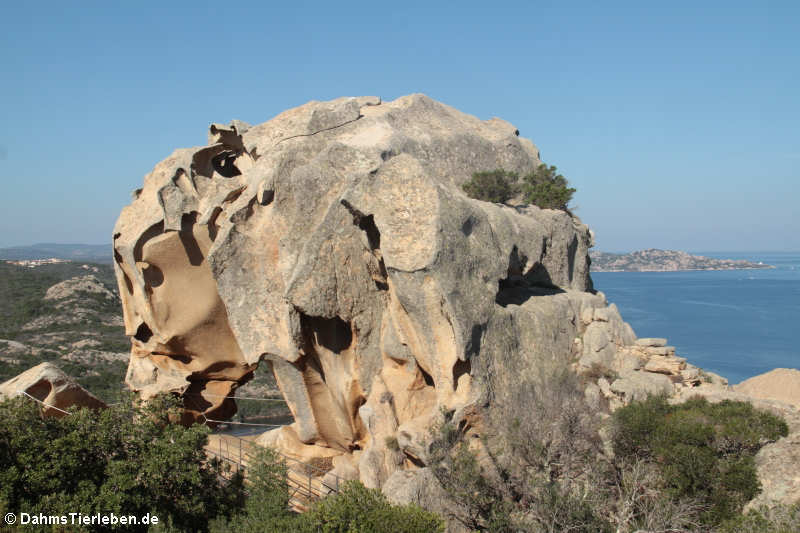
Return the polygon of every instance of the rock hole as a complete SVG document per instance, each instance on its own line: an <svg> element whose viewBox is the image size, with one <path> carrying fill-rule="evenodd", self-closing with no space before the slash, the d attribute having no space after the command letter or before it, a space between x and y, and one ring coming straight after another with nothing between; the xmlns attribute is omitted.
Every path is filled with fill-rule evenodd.
<svg viewBox="0 0 800 533"><path fill-rule="evenodd" d="M458 381L460 377L466 374L469 375L471 371L471 363L469 359L463 361L458 359L452 369L453 375L453 384L454 392L458 387Z"/></svg>
<svg viewBox="0 0 800 533"><path fill-rule="evenodd" d="M425 463L418 458L414 456L409 453L404 451L404 454L407 460L412 463L415 467L422 468L426 467Z"/></svg>
<svg viewBox="0 0 800 533"><path fill-rule="evenodd" d="M211 164L215 172L226 178L230 178L241 175L241 171L235 166L235 160L239 155L234 151L226 150L216 155L211 158Z"/></svg>
<svg viewBox="0 0 800 533"><path fill-rule="evenodd" d="M334 353L340 353L348 349L352 343L352 331L350 325L338 317L329 318L319 317L315 317L301 314L300 319L305 348L311 348L315 344L322 346Z"/></svg>
<svg viewBox="0 0 800 533"><path fill-rule="evenodd" d="M144 244L151 239L163 233L164 229L164 225L163 221L152 226L142 233L142 234L135 244L133 252L134 261L138 262L142 261Z"/></svg>
<svg viewBox="0 0 800 533"><path fill-rule="evenodd" d="M242 186L235 189L228 193L222 202L222 204L231 203L240 197L242 193L246 187Z"/></svg>
<svg viewBox="0 0 800 533"><path fill-rule="evenodd" d="M164 276L162 271L158 267L154 265L149 264L143 271L143 276L146 283L149 287L154 288L159 286L163 284L164 280Z"/></svg>
<svg viewBox="0 0 800 533"><path fill-rule="evenodd" d="M215 240L219 230L219 226L217 220L222 211L221 207L218 206L214 208L207 224L210 239L213 241Z"/></svg>
<svg viewBox="0 0 800 533"><path fill-rule="evenodd" d="M48 382L44 380L40 380L32 386L26 389L26 392L30 395L42 401L49 395L52 389L52 385Z"/></svg>
<svg viewBox="0 0 800 533"><path fill-rule="evenodd" d="M435 387L435 384L433 379L429 373L425 371L422 367L418 365L418 368L423 378L426 385L430 387Z"/></svg>
<svg viewBox="0 0 800 533"><path fill-rule="evenodd" d="M388 275L380 248L381 235L374 221L374 214L366 215L355 208L346 200L342 199L341 203L350 213L353 218L353 224L357 226L365 232L370 250L378 261L378 272L373 279L377 288L383 291L388 290Z"/></svg>
<svg viewBox="0 0 800 533"><path fill-rule="evenodd" d="M146 323L142 323L138 328L134 336L135 339L143 343L147 343L153 335L152 330L148 327Z"/></svg>
<svg viewBox="0 0 800 533"><path fill-rule="evenodd" d="M170 342L168 346L172 349L179 349L180 351L173 352L167 353L161 353L155 352L154 355L163 355L171 359L179 362L183 364L189 364L192 362L192 358L184 353L179 353L184 350L184 345L181 343ZM191 381L193 376L189 376L188 380Z"/></svg>
<svg viewBox="0 0 800 533"><path fill-rule="evenodd" d="M525 255L520 253L515 245L509 255L507 277L498 281L498 291L495 298L495 302L503 307L510 304L521 305L532 296L540 296L551 295L566 292L553 283L548 271L544 265L538 261L526 271L528 259Z"/></svg>
<svg viewBox="0 0 800 533"><path fill-rule="evenodd" d="M263 190L259 203L263 206L267 206L273 202L275 195L275 190Z"/></svg>
<svg viewBox="0 0 800 533"><path fill-rule="evenodd" d="M466 236L470 236L476 223L476 221L473 216L469 216L462 225L461 229L462 233Z"/></svg>
<svg viewBox="0 0 800 533"><path fill-rule="evenodd" d="M193 227L196 220L197 212L183 215L181 223L181 229L179 233L179 237L189 260L192 266L199 266L204 260L203 254L193 234Z"/></svg>

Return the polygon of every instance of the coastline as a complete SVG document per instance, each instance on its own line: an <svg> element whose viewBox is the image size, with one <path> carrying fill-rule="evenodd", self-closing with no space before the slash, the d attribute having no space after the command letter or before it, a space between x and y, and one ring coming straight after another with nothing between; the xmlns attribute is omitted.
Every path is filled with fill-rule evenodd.
<svg viewBox="0 0 800 533"><path fill-rule="evenodd" d="M666 269L661 268L643 269L591 269L590 273L601 272L607 273L616 272L625 272L629 273L638 272L690 272L713 271L725 271L748 270L765 270L778 268L773 265L764 265L762 266L727 268L688 268Z"/></svg>

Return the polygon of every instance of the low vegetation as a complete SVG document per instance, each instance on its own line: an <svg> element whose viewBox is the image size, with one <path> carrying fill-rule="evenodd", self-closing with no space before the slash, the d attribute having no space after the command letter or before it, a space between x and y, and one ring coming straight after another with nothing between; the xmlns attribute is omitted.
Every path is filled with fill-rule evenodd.
<svg viewBox="0 0 800 533"><path fill-rule="evenodd" d="M678 405L669 405L664 397L653 397L617 410L606 425L585 402L581 384L565 370L523 387L521 395L494 416L495 426L476 439L466 426L447 421L435 430L432 448L433 472L445 494L455 503L449 517L472 531L512 532L588 532L679 531L694 532L797 531L800 515L797 507L741 514L743 506L760 491L752 457L763 445L787 434L787 426L779 417L754 409L749 403L726 401L714 405L699 397Z"/></svg>
<svg viewBox="0 0 800 533"><path fill-rule="evenodd" d="M564 176L557 173L557 167L540 164L536 169L522 177L521 181L517 173L500 169L474 173L469 181L463 185L463 190L472 198L489 202L504 203L520 194L524 203L535 205L545 209L568 210L568 205L577 189L570 188L568 182Z"/></svg>
<svg viewBox="0 0 800 533"><path fill-rule="evenodd" d="M444 521L439 517L415 505L392 505L379 490L366 488L359 482L353 481L347 482L336 492L319 501L303 514L298 514L289 510L289 493L286 481L286 468L275 453L265 449L248 471L247 498L243 510L229 518L220 518L211 524L211 533L440 533L444 531Z"/></svg>
<svg viewBox="0 0 800 533"><path fill-rule="evenodd" d="M777 416L754 409L750 403L729 401L712 404L700 396L678 405L669 405L664 397L652 397L643 402L635 403L618 410L615 414L614 450L623 459L644 459L658 465L664 482L665 495L674 500L691 499L703 507L701 517L704 524L718 524L739 514L745 504L760 491L753 456L765 444L788 434L787 424Z"/></svg>
<svg viewBox="0 0 800 533"><path fill-rule="evenodd" d="M209 430L206 426L194 425L189 428L173 423L180 416L178 399L169 396L158 398L146 405L135 406L130 400L121 405L101 410L75 409L62 418L43 418L38 404L21 396L0 404L0 511L54 516L72 513L158 516L159 524L148 531L192 532L359 533L415 533L444 532L444 523L441 518L414 505L400 506L391 504L380 491L366 488L358 482L347 483L340 491L320 501L303 515L290 511L286 468L274 452L264 448L249 468L246 481L214 460L208 460L204 450ZM149 526L125 527L125 531L147 531ZM96 525L84 530L101 531L112 529ZM79 526L69 531L84 531Z"/></svg>
<svg viewBox="0 0 800 533"><path fill-rule="evenodd" d="M123 384L130 345L121 322L121 308L118 300L105 298L95 293L78 292L66 303L44 299L47 290L54 285L71 278L92 275L109 291L116 293L116 283L111 265L68 262L42 265L31 268L0 261L0 383L7 380L42 362L52 362L105 402L117 402L124 390Z"/></svg>
<svg viewBox="0 0 800 533"><path fill-rule="evenodd" d="M52 515L110 513L121 515L156 515L162 523L178 531L207 531L207 517L229 514L240 505L243 497L241 479L235 478L229 483L222 483L220 464L206 459L203 448L207 441L208 428L196 425L188 428L170 422L179 416L177 400L167 397L157 399L145 406L132 406L131 402L103 410L76 409L62 418L43 418L37 404L23 396L0 403L0 501L6 512Z"/></svg>
<svg viewBox="0 0 800 533"><path fill-rule="evenodd" d="M497 170L473 173L471 180L463 184L462 189L472 198L488 202L501 203L505 203L518 193L518 174L500 169Z"/></svg>

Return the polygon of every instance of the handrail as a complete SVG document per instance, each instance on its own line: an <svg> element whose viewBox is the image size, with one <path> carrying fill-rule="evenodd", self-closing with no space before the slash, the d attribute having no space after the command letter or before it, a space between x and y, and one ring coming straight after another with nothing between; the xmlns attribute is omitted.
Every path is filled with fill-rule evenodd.
<svg viewBox="0 0 800 533"><path fill-rule="evenodd" d="M276 450L274 452L286 460L294 462L303 465L303 467L318 473L323 476L329 475L334 477L337 482L337 486L345 480L339 476L329 471L324 470L316 466ZM240 449L243 447L263 447L251 441L249 441L235 435L225 434L218 434L219 435L223 435L227 438L232 438L238 440L240 443ZM252 455L246 453L245 456L252 459ZM304 474L307 472L301 472Z"/></svg>
<svg viewBox="0 0 800 533"><path fill-rule="evenodd" d="M306 508L309 502L320 498L332 492L338 492L341 483L344 479L330 471L325 470L319 467L278 451L274 450L278 457L283 460L287 470L286 481L291 493L290 500L295 508ZM247 463L255 459L255 449L264 447L255 443L230 434L216 433L219 438L219 450L215 451L216 446L210 445L205 450L211 455L236 466L238 471L246 471L248 467ZM235 445L231 451L230 440L238 441L238 454Z"/></svg>

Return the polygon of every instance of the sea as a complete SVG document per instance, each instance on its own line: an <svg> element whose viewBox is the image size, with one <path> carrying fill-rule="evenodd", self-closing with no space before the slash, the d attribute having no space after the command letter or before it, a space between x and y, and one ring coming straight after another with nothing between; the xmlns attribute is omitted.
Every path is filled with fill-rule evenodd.
<svg viewBox="0 0 800 533"><path fill-rule="evenodd" d="M630 324L638 337L667 337L669 345L675 346L677 355L687 358L689 363L724 376L733 384L778 367L800 369L800 252L690 252L691 254L722 259L740 259L772 265L775 269L662 272L592 272L595 288L605 294L609 302L617 305L624 320Z"/></svg>

